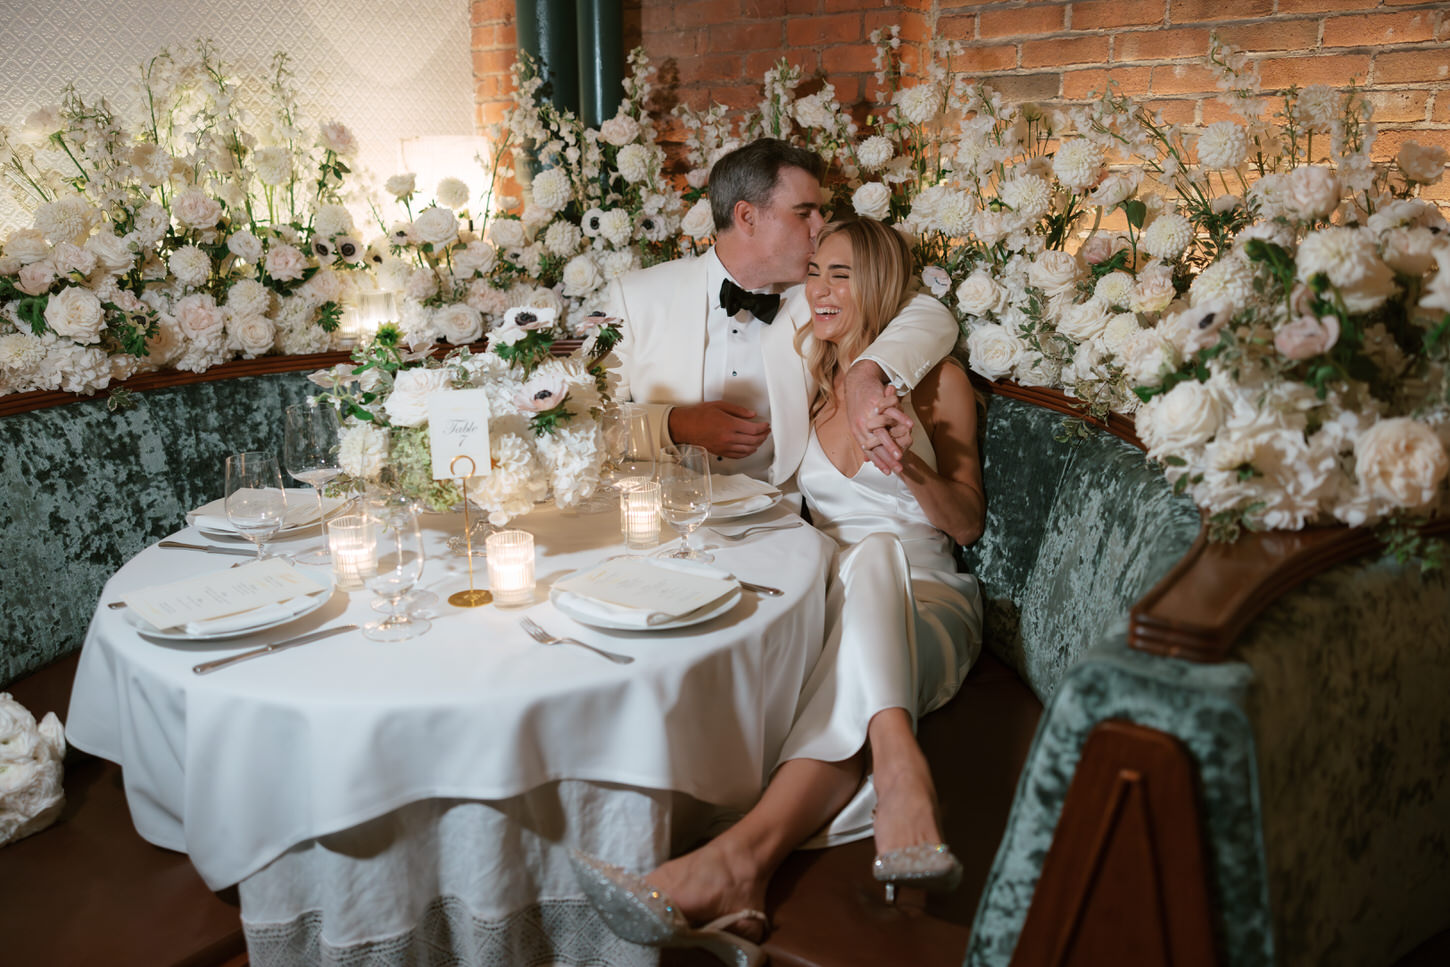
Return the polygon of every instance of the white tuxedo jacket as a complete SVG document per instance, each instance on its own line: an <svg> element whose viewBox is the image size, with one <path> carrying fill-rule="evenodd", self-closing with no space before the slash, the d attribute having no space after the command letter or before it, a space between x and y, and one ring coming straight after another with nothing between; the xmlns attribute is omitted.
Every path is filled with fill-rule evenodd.
<svg viewBox="0 0 1450 967"><path fill-rule="evenodd" d="M705 260L693 258L672 261L631 273L612 283L604 310L621 320L622 337L611 369L619 378L617 399L645 403L662 445L668 441L666 422L669 406L703 403L706 322L714 296L707 289ZM815 387L793 343L797 329L810 323L809 309L800 284L782 294L782 309L761 335L774 448L769 480L780 487L792 477L803 458L810 431L809 403ZM901 390L909 390L954 347L959 329L951 313L935 299L919 294L899 313L860 358L875 360Z"/></svg>

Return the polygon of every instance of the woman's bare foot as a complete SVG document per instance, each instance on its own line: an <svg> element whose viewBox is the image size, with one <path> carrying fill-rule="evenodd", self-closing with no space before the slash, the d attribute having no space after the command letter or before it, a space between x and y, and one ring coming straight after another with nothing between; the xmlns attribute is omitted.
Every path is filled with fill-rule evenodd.
<svg viewBox="0 0 1450 967"><path fill-rule="evenodd" d="M888 714L884 711L873 720L873 779L877 800L874 822L874 836L878 854L920 844L942 842L942 837L936 811L937 800L929 766L910 729L909 722L902 713L903 727L877 728L878 721Z"/></svg>
<svg viewBox="0 0 1450 967"><path fill-rule="evenodd" d="M714 840L691 852L665 863L645 878L667 895L692 924L702 924L723 915L747 909L761 911L765 906L767 879L759 874L749 856L733 848L728 838ZM755 918L745 918L727 928L751 941L763 940L766 924Z"/></svg>

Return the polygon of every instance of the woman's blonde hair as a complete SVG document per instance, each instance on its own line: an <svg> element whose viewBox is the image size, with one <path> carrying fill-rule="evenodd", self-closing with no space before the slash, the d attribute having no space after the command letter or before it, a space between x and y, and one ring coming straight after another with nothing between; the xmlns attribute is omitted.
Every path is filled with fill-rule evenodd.
<svg viewBox="0 0 1450 967"><path fill-rule="evenodd" d="M816 238L817 248L833 235L841 234L849 242L852 260L849 288L857 308L860 325L856 332L845 334L834 344L812 338L810 326L800 328L795 337L796 349L805 359L809 373L817 385L810 412L812 418L835 403L834 380L844 361L851 361L864 351L899 310L906 299L914 265L910 248L900 233L874 219L859 218L827 224Z"/></svg>

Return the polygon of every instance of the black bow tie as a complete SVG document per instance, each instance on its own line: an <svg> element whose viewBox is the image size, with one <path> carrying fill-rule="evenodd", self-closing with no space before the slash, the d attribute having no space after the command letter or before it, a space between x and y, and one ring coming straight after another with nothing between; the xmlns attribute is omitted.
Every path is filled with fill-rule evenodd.
<svg viewBox="0 0 1450 967"><path fill-rule="evenodd" d="M729 316L733 316L743 309L750 312L763 323L770 324L779 310L780 298L779 294L753 293L745 290L727 278L722 284L720 292L720 303Z"/></svg>

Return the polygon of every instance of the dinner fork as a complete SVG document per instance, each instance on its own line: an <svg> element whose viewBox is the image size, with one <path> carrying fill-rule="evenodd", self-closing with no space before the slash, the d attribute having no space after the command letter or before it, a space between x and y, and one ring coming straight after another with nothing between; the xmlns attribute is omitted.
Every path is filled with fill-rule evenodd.
<svg viewBox="0 0 1450 967"><path fill-rule="evenodd" d="M631 663L635 659L631 656L607 651L574 638L568 637L553 636L535 623L526 617L520 621L520 625L527 634L539 643L546 644L571 644L579 646L591 651L611 661L622 664Z"/></svg>
<svg viewBox="0 0 1450 967"><path fill-rule="evenodd" d="M803 526L804 522L800 520L783 524L769 524L755 525L733 534L727 534L713 528L718 537L728 541L741 541L753 533L785 530Z"/></svg>

